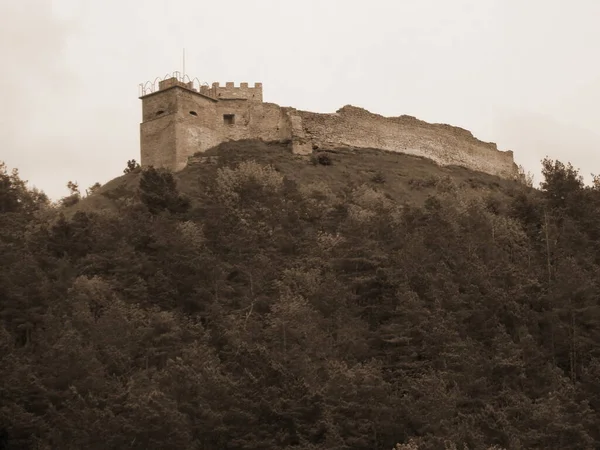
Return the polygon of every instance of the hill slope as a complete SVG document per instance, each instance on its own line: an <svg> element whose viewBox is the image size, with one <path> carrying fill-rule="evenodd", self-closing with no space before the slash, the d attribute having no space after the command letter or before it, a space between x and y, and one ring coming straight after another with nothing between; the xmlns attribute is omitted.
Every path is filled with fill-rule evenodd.
<svg viewBox="0 0 600 450"><path fill-rule="evenodd" d="M399 442L398 449L499 448L589 449L600 447L600 305L600 191L583 186L576 170L547 160L543 191L533 191L515 183L453 167L441 168L424 159L372 150L344 150L305 159L291 154L284 145L239 142L224 144L200 156L179 174L150 169L121 176L70 208L52 209L7 174L0 179L0 441L10 448L113 449L389 449Z"/></svg>
<svg viewBox="0 0 600 450"><path fill-rule="evenodd" d="M457 166L440 166L429 159L404 154L373 149L341 149L320 152L315 155L327 155L332 165L322 165L315 161L315 157L293 155L287 144L271 143L250 140L225 143L204 153L196 155L185 169L175 174L181 192L200 202L204 194L210 190L219 167L236 164L241 161L252 160L264 165L271 165L286 178L300 185L324 183L336 193L340 193L345 189L365 184L375 186L386 195L400 203L421 204L430 195L441 190L455 188L463 190L462 195L469 198L493 192L508 193L521 188L516 182L480 172L476 172ZM108 183L92 198L86 199L76 210L85 207L93 209L111 208L111 202L106 201L106 193L116 190L115 196L133 194L137 188L138 178L134 173L118 178Z"/></svg>

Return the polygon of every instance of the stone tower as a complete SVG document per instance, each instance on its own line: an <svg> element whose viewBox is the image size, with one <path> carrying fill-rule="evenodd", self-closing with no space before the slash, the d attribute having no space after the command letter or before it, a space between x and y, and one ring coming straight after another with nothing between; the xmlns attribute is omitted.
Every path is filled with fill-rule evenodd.
<svg viewBox="0 0 600 450"><path fill-rule="evenodd" d="M235 87L233 82L227 82L225 88L216 83L195 88L193 82L184 83L175 76L159 82L158 90L142 95L142 121L140 128L141 165L168 168L175 171L181 170L186 166L189 156L213 147L226 140L245 138L253 134L249 128L250 112L253 106L262 105L262 83L255 83L255 87L249 87L247 83L241 83L239 87Z"/></svg>

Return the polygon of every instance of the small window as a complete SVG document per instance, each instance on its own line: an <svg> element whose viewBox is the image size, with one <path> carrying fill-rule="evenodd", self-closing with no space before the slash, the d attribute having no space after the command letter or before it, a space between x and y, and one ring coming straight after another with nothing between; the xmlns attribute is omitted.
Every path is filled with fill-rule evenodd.
<svg viewBox="0 0 600 450"><path fill-rule="evenodd" d="M223 116L224 122L224 124L229 125L233 125L235 122L235 115L233 114L226 114Z"/></svg>
<svg viewBox="0 0 600 450"><path fill-rule="evenodd" d="M196 113L198 112L193 111L190 111L189 114L195 116L199 115Z"/></svg>
<svg viewBox="0 0 600 450"><path fill-rule="evenodd" d="M160 115L164 114L165 111L164 110L160 110L156 112L156 116L160 116Z"/></svg>

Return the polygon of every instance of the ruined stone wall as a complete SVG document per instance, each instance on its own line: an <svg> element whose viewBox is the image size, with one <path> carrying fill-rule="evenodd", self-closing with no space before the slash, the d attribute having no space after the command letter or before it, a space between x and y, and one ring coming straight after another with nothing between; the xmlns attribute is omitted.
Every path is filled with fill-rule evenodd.
<svg viewBox="0 0 600 450"><path fill-rule="evenodd" d="M483 142L477 139L467 130L447 125L431 124L406 116L387 118L356 107L347 106L332 114L322 114L293 110L288 113L297 124L295 135L300 151L306 151L309 143L322 148L331 148L340 146L381 149L426 157L442 165L457 165L507 178L513 177L516 173L517 167L514 162L512 151L498 151L496 144Z"/></svg>
<svg viewBox="0 0 600 450"><path fill-rule="evenodd" d="M284 108L272 103L263 103L259 104L251 105L250 112L250 121L248 124L248 130L250 137L255 136L259 139L266 141L272 141L289 140L292 136L290 120Z"/></svg>
<svg viewBox="0 0 600 450"><path fill-rule="evenodd" d="M220 128L220 134L224 140L259 139L267 141L275 141L289 139L291 138L291 130L289 124L289 119L283 108L275 104L269 103L256 103L243 100L224 100L217 103L217 115L219 116ZM226 124L223 115L235 115L235 123L230 125Z"/></svg>
<svg viewBox="0 0 600 450"><path fill-rule="evenodd" d="M309 154L316 148L356 147L386 150L426 157L442 165L457 165L507 178L515 177L517 171L512 152L499 152L496 145L478 140L468 131L447 125L429 124L409 116L387 118L356 107L347 106L332 114L322 114L281 107L275 104L262 102L262 86L259 82L251 89L245 82L237 88L230 82L223 89L217 83L213 84L214 93L227 97L217 100L211 95L204 95L173 79L162 81L161 90L143 97L143 121L140 126L141 166L167 167L173 170L183 170L192 154L205 151L227 140L256 139L267 141L291 140L293 151L298 154Z"/></svg>

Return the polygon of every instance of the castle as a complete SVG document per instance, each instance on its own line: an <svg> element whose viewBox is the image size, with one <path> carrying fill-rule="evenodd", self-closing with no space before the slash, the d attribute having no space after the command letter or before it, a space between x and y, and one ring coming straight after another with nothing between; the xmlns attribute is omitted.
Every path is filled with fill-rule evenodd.
<svg viewBox="0 0 600 450"><path fill-rule="evenodd" d="M385 117L348 105L334 113L324 114L303 111L264 102L262 84L241 83L238 87L228 81L224 87L215 82L211 86L190 81L176 73L158 82L158 90L152 85L141 85L142 119L140 126L141 166L167 167L175 172L187 166L189 157L229 140L253 139L290 142L294 153L306 155L317 149L339 148L343 147L379 149L426 157L442 165L456 165L506 178L516 178L517 170L512 151L498 151L496 144L482 142L464 129L442 124L430 124L409 116Z"/></svg>

